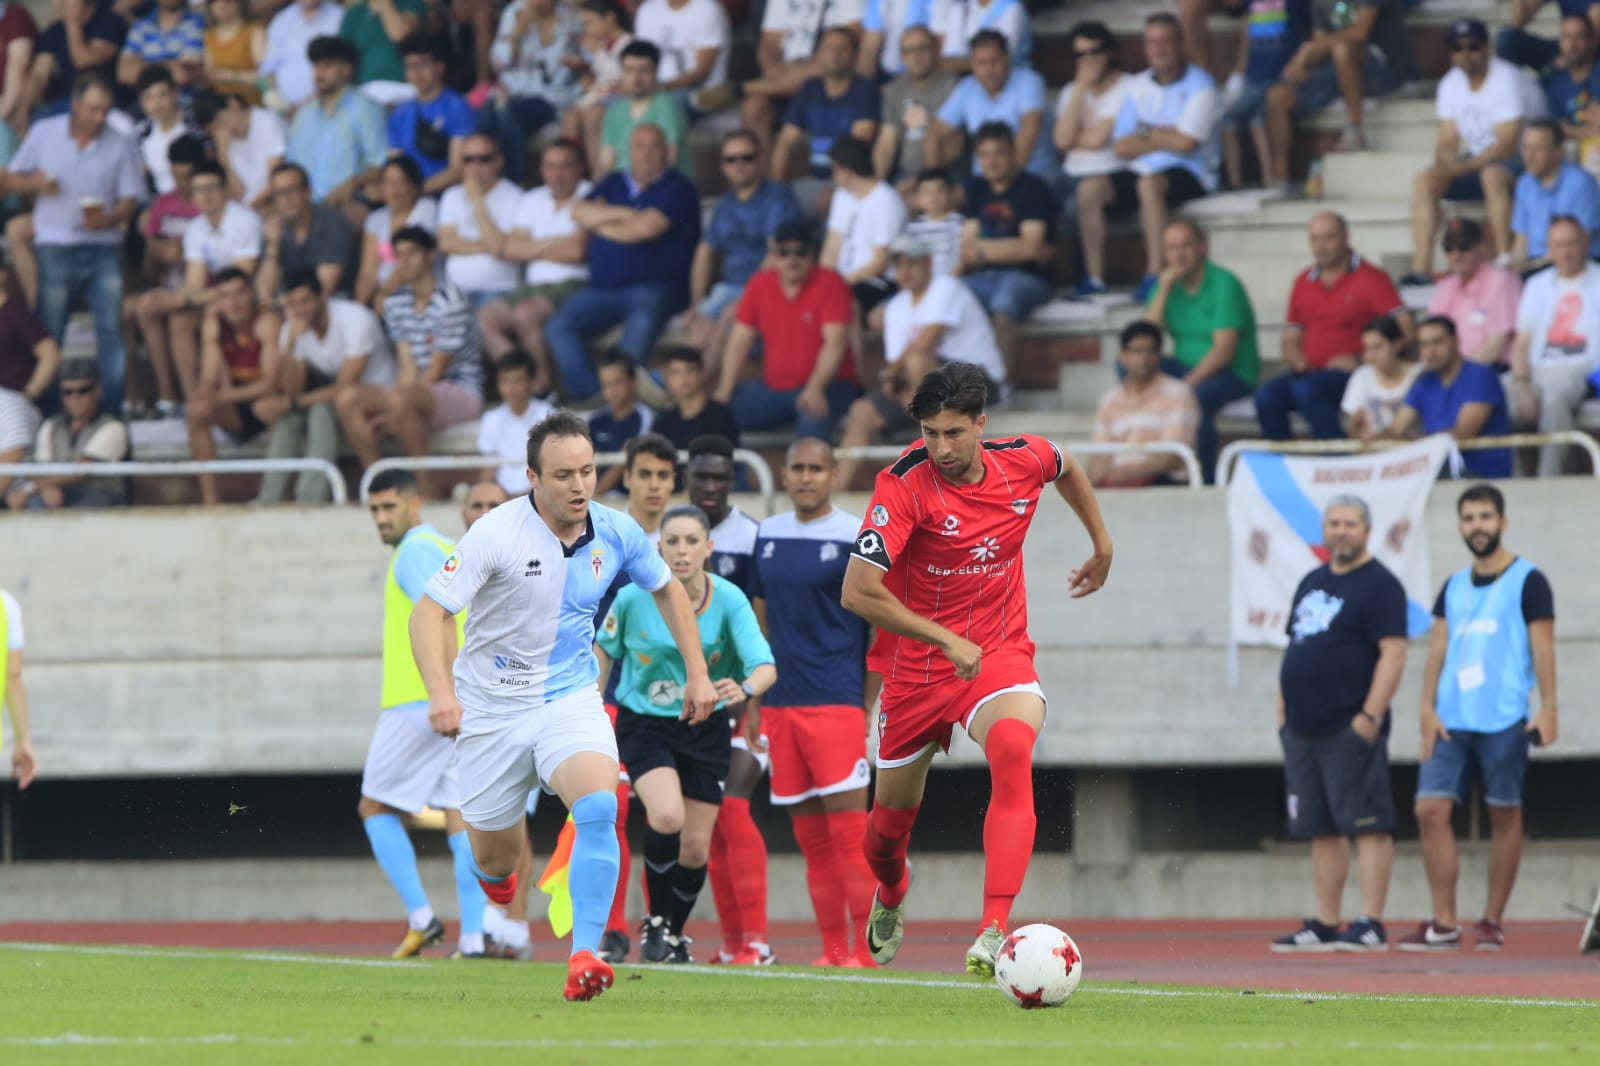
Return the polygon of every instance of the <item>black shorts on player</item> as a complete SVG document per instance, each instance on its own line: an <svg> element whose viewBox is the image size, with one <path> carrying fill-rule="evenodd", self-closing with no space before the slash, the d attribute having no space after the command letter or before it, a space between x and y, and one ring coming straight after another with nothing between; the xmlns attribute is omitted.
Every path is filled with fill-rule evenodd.
<svg viewBox="0 0 1600 1066"><path fill-rule="evenodd" d="M684 799L720 806L722 802L722 786L730 770L731 734L727 713L719 710L697 726L672 717L640 714L625 707L619 709L616 726L619 754L632 779L637 781L650 771L663 767L673 768L678 775Z"/></svg>

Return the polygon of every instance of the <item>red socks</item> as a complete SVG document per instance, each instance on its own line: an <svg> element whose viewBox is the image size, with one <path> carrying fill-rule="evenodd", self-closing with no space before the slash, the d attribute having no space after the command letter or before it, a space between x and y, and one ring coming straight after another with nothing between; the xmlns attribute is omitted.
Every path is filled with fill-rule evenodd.
<svg viewBox="0 0 1600 1066"><path fill-rule="evenodd" d="M749 798L725 798L717 819L715 835L721 835L725 842L725 874L729 881L740 917L740 948L753 942L765 943L767 931L767 874L768 856L765 841L751 816ZM725 941L729 941L729 930L725 923L723 932ZM715 844L712 859L716 860Z"/></svg>
<svg viewBox="0 0 1600 1066"><path fill-rule="evenodd" d="M842 889L847 906L857 955L865 957L867 953L865 934L874 884L873 877L860 847L867 825L867 813L864 809L829 813L825 815L842 877Z"/></svg>
<svg viewBox="0 0 1600 1066"><path fill-rule="evenodd" d="M905 858L910 834L920 808L896 809L878 805L868 815L862 850L871 874L878 882L878 899L884 906L897 907L903 902L908 887Z"/></svg>
<svg viewBox="0 0 1600 1066"><path fill-rule="evenodd" d="M849 920L844 872L827 813L793 817L794 835L804 858L808 886L823 946L823 960L832 965L842 965L849 953Z"/></svg>
<svg viewBox="0 0 1600 1066"><path fill-rule="evenodd" d="M491 882L479 877L478 881L487 898L497 905L504 907L510 904L516 893L517 875L513 873L501 882Z"/></svg>
<svg viewBox="0 0 1600 1066"><path fill-rule="evenodd" d="M724 812L720 812L713 834L709 851L708 874L723 936L723 954L730 956L736 954L743 947L743 921L731 875L727 840L722 827Z"/></svg>
<svg viewBox="0 0 1600 1066"><path fill-rule="evenodd" d="M626 828L628 819L630 788L625 784L620 784L617 791L618 811L616 823L616 831L619 847L619 871L617 885L607 925L608 930L626 931L628 927L626 916L627 888L631 867L631 858Z"/></svg>
<svg viewBox="0 0 1600 1066"><path fill-rule="evenodd" d="M990 729L984 745L991 776L991 797L983 832L985 859L984 899L980 930L997 924L1006 929L1014 899L1022 886L1033 848L1036 827L1032 773L1032 754L1037 732L1027 723L1016 719L1000 719Z"/></svg>

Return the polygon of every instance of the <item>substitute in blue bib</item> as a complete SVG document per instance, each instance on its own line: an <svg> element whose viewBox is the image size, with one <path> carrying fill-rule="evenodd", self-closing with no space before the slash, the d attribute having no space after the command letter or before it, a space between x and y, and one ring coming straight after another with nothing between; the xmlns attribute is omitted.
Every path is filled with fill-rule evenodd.
<svg viewBox="0 0 1600 1066"><path fill-rule="evenodd" d="M1434 909L1431 918L1399 943L1403 951L1456 951L1464 940L1456 908L1457 853L1451 819L1455 805L1466 803L1473 778L1479 779L1492 824L1486 907L1476 929L1477 950L1501 950L1505 937L1501 922L1518 869L1522 839L1522 798L1530 746L1550 746L1558 736L1553 593L1546 577L1529 562L1510 553L1500 540L1507 525L1504 495L1491 484L1475 484L1458 499L1458 529L1473 558L1472 565L1451 575L1438 596L1422 693L1420 762L1415 807ZM1532 711L1531 696L1536 682L1541 699L1537 714Z"/></svg>
<svg viewBox="0 0 1600 1066"><path fill-rule="evenodd" d="M409 632L435 721L457 733L462 803L479 880L491 900L503 906L514 896L528 793L541 785L568 805L577 830L568 874L573 910L573 946L564 998L590 1000L612 985L614 973L596 953L617 884L617 746L598 691L599 667L593 650L594 612L619 572L624 570L654 601L686 665L682 712L691 722L705 721L718 698L707 674L691 606L637 521L619 512L591 505L596 483L594 446L585 420L569 412L556 412L530 430L527 448L530 495L502 505L477 521L434 575L412 615ZM450 617L468 612L464 647L453 663L449 647Z"/></svg>

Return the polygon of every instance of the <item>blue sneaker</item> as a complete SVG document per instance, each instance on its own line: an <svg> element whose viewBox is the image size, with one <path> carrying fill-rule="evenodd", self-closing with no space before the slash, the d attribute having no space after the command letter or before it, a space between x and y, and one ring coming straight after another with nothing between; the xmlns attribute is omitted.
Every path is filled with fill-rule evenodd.
<svg viewBox="0 0 1600 1066"><path fill-rule="evenodd" d="M1278 938L1272 941L1270 948L1274 953L1332 953L1339 936L1337 928L1322 923L1313 918L1304 919L1302 927L1294 932Z"/></svg>
<svg viewBox="0 0 1600 1066"><path fill-rule="evenodd" d="M1133 300L1139 304L1144 304L1153 292L1158 282L1158 277L1154 274L1146 274L1133 292Z"/></svg>
<svg viewBox="0 0 1600 1066"><path fill-rule="evenodd" d="M1106 294L1107 288L1103 282L1094 278L1084 277L1079 279L1074 288L1075 295L1082 298L1087 298Z"/></svg>
<svg viewBox="0 0 1600 1066"><path fill-rule="evenodd" d="M1334 943L1334 950L1344 952L1383 952L1389 950L1384 926L1380 921L1363 918L1350 924Z"/></svg>

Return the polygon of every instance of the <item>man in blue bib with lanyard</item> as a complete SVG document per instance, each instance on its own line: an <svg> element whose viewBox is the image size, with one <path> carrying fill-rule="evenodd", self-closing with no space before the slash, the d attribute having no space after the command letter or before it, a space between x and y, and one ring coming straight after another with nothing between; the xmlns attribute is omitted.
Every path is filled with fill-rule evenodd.
<svg viewBox="0 0 1600 1066"><path fill-rule="evenodd" d="M1504 946L1502 919L1517 873L1522 848L1522 795L1530 745L1549 746L1558 736L1553 594L1547 578L1525 559L1513 555L1500 544L1506 522L1503 494L1493 486L1479 483L1467 488L1458 499L1459 532L1474 557L1473 565L1451 575L1437 599L1421 697L1421 760L1415 807L1433 907L1432 918L1398 943L1406 951L1456 951L1464 940L1455 908L1459 863L1451 820L1454 804L1466 804L1473 774L1479 778L1492 821L1487 904L1476 930L1476 949L1496 952ZM1530 716L1530 696L1536 680L1541 698L1540 712Z"/></svg>

